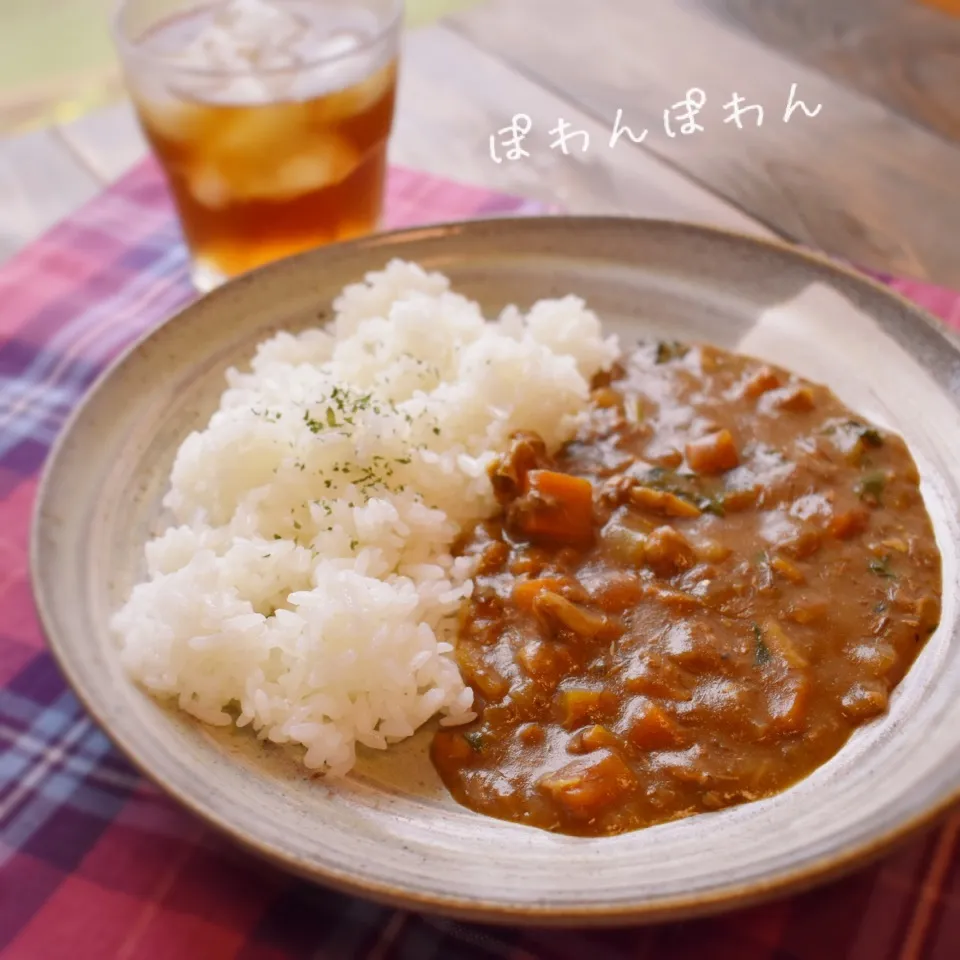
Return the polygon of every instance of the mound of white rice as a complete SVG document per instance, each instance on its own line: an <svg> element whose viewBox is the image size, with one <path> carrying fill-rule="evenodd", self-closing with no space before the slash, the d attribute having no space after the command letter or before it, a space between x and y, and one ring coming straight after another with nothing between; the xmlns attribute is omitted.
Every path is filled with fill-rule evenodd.
<svg viewBox="0 0 960 960"><path fill-rule="evenodd" d="M177 455L165 504L176 523L145 546L148 574L113 620L125 667L136 681L209 724L249 726L270 741L303 745L305 766L339 775L353 767L357 742L378 749L406 737L436 713L449 725L471 720L472 695L451 657L458 605L472 591L470 561L449 554L457 533L496 510L486 467L516 429L535 430L554 448L567 440L588 396L588 380L619 353L614 338L603 339L597 317L575 296L536 304L526 316L510 307L495 321L486 321L477 305L451 291L446 277L399 260L342 292L331 328L279 334L258 347L249 372L230 370L220 406L205 429L186 438Z"/></svg>

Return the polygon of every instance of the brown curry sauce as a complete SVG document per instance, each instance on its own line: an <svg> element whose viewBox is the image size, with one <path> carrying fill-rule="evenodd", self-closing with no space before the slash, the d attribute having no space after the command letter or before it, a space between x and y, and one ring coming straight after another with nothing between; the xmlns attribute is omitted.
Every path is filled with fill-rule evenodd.
<svg viewBox="0 0 960 960"><path fill-rule="evenodd" d="M475 694L479 718L467 726L437 732L432 745L433 762L457 801L488 815L573 835L609 835L769 796L797 782L836 754L857 726L887 711L888 697L940 621L940 556L919 489L919 475L904 441L855 417L829 390L752 359L707 346L647 344L594 384L588 418L576 437L551 459L536 435L518 435L490 472L503 514L476 527L461 550L478 558L474 597L464 606L456 657Z"/></svg>

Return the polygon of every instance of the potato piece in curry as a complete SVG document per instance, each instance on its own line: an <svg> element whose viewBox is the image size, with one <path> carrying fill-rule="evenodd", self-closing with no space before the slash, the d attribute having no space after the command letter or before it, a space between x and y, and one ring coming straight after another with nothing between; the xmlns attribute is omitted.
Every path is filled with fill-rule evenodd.
<svg viewBox="0 0 960 960"><path fill-rule="evenodd" d="M857 726L887 711L889 697L940 620L940 557L919 488L918 472L903 440L856 417L827 389L755 360L705 346L645 345L595 383L588 417L576 437L552 459L537 435L518 435L490 473L503 513L473 530L461 551L477 558L475 593L464 609L456 657L475 693L479 718L468 726L436 733L432 759L456 800L492 816L569 834L609 835L769 796L802 779L836 753Z"/></svg>

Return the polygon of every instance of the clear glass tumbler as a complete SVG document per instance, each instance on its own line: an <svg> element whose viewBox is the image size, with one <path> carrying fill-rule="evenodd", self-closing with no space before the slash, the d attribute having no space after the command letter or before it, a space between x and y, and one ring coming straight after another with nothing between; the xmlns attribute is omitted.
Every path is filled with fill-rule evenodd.
<svg viewBox="0 0 960 960"><path fill-rule="evenodd" d="M388 143L393 121L404 0L122 0L115 19L115 38L140 124L168 180L191 254L193 283L203 292L257 266L303 250L372 233L379 227L384 197Z"/></svg>

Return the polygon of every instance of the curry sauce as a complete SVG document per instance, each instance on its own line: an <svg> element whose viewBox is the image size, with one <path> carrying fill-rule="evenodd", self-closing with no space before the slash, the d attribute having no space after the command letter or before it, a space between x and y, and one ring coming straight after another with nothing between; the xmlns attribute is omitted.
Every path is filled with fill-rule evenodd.
<svg viewBox="0 0 960 960"><path fill-rule="evenodd" d="M432 761L457 801L485 814L568 834L609 835L769 796L797 782L833 756L859 725L887 711L889 697L940 620L940 557L919 488L919 473L903 440L854 416L829 390L759 361L705 346L648 343L594 383L589 410L575 438L552 458L534 433L518 435L490 472L502 513L473 530L461 551L476 558L475 591L463 610L456 657L476 695L477 721L435 734Z"/></svg>

